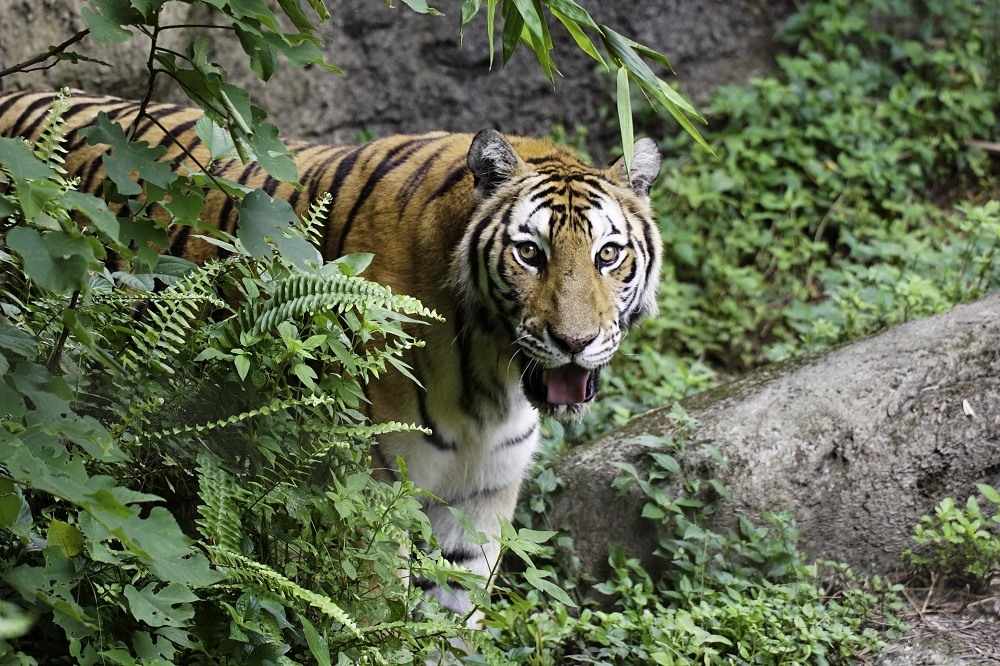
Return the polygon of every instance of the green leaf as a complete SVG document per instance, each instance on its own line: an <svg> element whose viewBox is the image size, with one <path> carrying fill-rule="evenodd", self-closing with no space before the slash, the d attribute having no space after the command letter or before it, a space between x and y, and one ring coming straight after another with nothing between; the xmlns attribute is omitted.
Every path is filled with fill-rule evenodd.
<svg viewBox="0 0 1000 666"><path fill-rule="evenodd" d="M206 115L195 122L195 132L211 156L213 161L222 158L234 158L236 154L233 140L228 131Z"/></svg>
<svg viewBox="0 0 1000 666"><path fill-rule="evenodd" d="M269 81L277 68L277 51L259 31L255 30L247 22L238 22L234 24L234 29L243 50L250 58L251 70L263 81Z"/></svg>
<svg viewBox="0 0 1000 666"><path fill-rule="evenodd" d="M554 598L564 605L575 608L577 606L564 590L545 578L552 575L550 571L544 571L529 567L524 572L525 579L532 587L545 594Z"/></svg>
<svg viewBox="0 0 1000 666"><path fill-rule="evenodd" d="M80 11L94 39L100 44L105 46L111 44L124 43L132 37L132 32L121 26L140 23L143 19L131 6L128 0L89 0L100 11L96 12L85 5Z"/></svg>
<svg viewBox="0 0 1000 666"><path fill-rule="evenodd" d="M622 65L618 70L617 77L617 103L624 161L626 172L631 180L631 170L633 157L634 143L631 102L628 69Z"/></svg>
<svg viewBox="0 0 1000 666"><path fill-rule="evenodd" d="M63 193L59 201L60 205L64 206L67 210L81 213L89 219L96 230L112 243L118 245L123 245L120 237L121 229L117 216L109 209L105 201L92 195L71 190Z"/></svg>
<svg viewBox="0 0 1000 666"><path fill-rule="evenodd" d="M266 113L254 106L252 118L254 125L254 132L249 138L249 144L260 166L271 175L279 180L290 182L296 181L297 176L297 168L289 150L279 138L278 128L273 124L265 121Z"/></svg>
<svg viewBox="0 0 1000 666"><path fill-rule="evenodd" d="M353 254L343 255L329 263L336 265L340 269L341 273L349 277L360 275L370 264L374 257L374 253L351 253Z"/></svg>
<svg viewBox="0 0 1000 666"><path fill-rule="evenodd" d="M0 137L0 164L6 167L15 178L28 180L37 179L48 179L55 176L55 171L37 158L23 139Z"/></svg>
<svg viewBox="0 0 1000 666"><path fill-rule="evenodd" d="M73 236L60 232L50 232L40 233L35 229L27 227L16 227L7 234L7 246L22 256L24 273L43 288L59 293L80 290L86 290L89 284L88 269L97 262L93 246L83 236Z"/></svg>
<svg viewBox="0 0 1000 666"><path fill-rule="evenodd" d="M310 33L314 31L315 27L312 22L305 14L302 8L301 3L297 0L278 0L278 4L284 13L291 21L297 30L303 33Z"/></svg>
<svg viewBox="0 0 1000 666"><path fill-rule="evenodd" d="M195 616L191 603L200 599L188 587L180 583L173 582L157 592L158 583L149 583L140 590L129 584L124 589L124 595L129 602L129 606L133 616L138 620L152 627L171 626L178 627L187 626L189 620Z"/></svg>
<svg viewBox="0 0 1000 666"><path fill-rule="evenodd" d="M461 25L464 26L471 22L480 10L484 0L463 0L461 8Z"/></svg>
<svg viewBox="0 0 1000 666"><path fill-rule="evenodd" d="M242 354L234 356L234 364L241 380L245 380L249 371L251 363L250 359L247 355Z"/></svg>
<svg viewBox="0 0 1000 666"><path fill-rule="evenodd" d="M498 0L486 0L487 12L487 31L489 46L489 66L491 70L494 61L495 49L495 45L494 32L496 8Z"/></svg>
<svg viewBox="0 0 1000 666"><path fill-rule="evenodd" d="M699 120L703 120L691 106L678 95L664 82L659 79L642 59L633 47L634 42L626 38L605 25L599 25L606 49L615 61L627 70L645 92L659 102L696 141L711 153L711 149L684 113L689 113Z"/></svg>
<svg viewBox="0 0 1000 666"><path fill-rule="evenodd" d="M304 268L309 268L309 261L315 256L315 249L307 240L291 232L292 226L298 223L298 219L290 205L286 201L274 199L261 190L253 190L236 206L239 213L239 224L237 236L249 253L255 258L268 259L272 257L271 243L276 246L280 254L292 264Z"/></svg>
<svg viewBox="0 0 1000 666"><path fill-rule="evenodd" d="M554 14L558 12L574 23L595 30L599 30L598 24L594 21L586 10L578 4L572 0L543 0L543 2Z"/></svg>
<svg viewBox="0 0 1000 666"><path fill-rule="evenodd" d="M579 48L589 55L603 66L605 70L609 69L608 64L598 51L591 39L583 32L578 23L574 21L566 15L559 11L550 7L552 13L564 26L573 38Z"/></svg>
<svg viewBox="0 0 1000 666"><path fill-rule="evenodd" d="M997 505L1000 505L1000 491L989 485L980 483L976 486L979 492L989 501Z"/></svg>
<svg viewBox="0 0 1000 666"><path fill-rule="evenodd" d="M479 531L469 518L457 508L449 506L448 509L463 529L465 541L472 544L481 546L489 543L489 537L483 532Z"/></svg>
<svg viewBox="0 0 1000 666"><path fill-rule="evenodd" d="M551 48L551 42L546 24L539 11L540 6L536 0L511 0L513 5L515 5L523 27L527 28L528 33L531 37L530 42L543 69L551 80L553 67L549 52ZM509 58L504 58L506 63Z"/></svg>
<svg viewBox="0 0 1000 666"><path fill-rule="evenodd" d="M14 524L20 515L22 504L21 496L16 492L14 483L9 479L0 478L0 529L9 530Z"/></svg>
<svg viewBox="0 0 1000 666"><path fill-rule="evenodd" d="M6 349L27 359L33 359L37 353L38 347L38 339L34 336L28 334L15 327L8 324L0 324L0 348Z"/></svg>
<svg viewBox="0 0 1000 666"><path fill-rule="evenodd" d="M428 6L426 0L403 0L404 3L414 11L419 13L433 15L442 15L439 11Z"/></svg>
<svg viewBox="0 0 1000 666"><path fill-rule="evenodd" d="M521 41L522 30L524 25L524 20L517 8L514 2L504 2L502 6L503 32L502 30L503 64L506 66Z"/></svg>
<svg viewBox="0 0 1000 666"><path fill-rule="evenodd" d="M166 147L160 146L151 148L146 141L128 141L120 124L112 123L104 111L98 114L96 125L80 130L80 135L86 137L90 145L108 144L111 152L103 157L104 166L109 178L115 183L119 192L127 196L134 196L142 193L142 189L136 179L142 179L166 190L178 176L172 172L169 165L159 161L166 153Z"/></svg>
<svg viewBox="0 0 1000 666"><path fill-rule="evenodd" d="M54 519L50 522L47 532L47 539L49 546L59 547L67 557L74 557L82 552L85 542L83 534L74 526L60 520Z"/></svg>
<svg viewBox="0 0 1000 666"><path fill-rule="evenodd" d="M311 654L319 666L331 666L331 656L328 641L320 635L313 624L303 615L299 615L299 619L302 625L304 635Z"/></svg>

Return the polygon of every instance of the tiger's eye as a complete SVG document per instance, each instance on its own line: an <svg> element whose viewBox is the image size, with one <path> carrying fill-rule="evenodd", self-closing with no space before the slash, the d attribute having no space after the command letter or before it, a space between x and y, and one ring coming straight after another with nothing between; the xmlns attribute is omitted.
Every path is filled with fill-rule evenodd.
<svg viewBox="0 0 1000 666"><path fill-rule="evenodd" d="M520 258L529 265L534 266L540 262L541 256L540 248L534 242L523 242L516 245L516 250Z"/></svg>
<svg viewBox="0 0 1000 666"><path fill-rule="evenodd" d="M601 264L608 265L616 261L620 253L620 249L618 246L611 244L607 244L601 248L598 254L598 258Z"/></svg>

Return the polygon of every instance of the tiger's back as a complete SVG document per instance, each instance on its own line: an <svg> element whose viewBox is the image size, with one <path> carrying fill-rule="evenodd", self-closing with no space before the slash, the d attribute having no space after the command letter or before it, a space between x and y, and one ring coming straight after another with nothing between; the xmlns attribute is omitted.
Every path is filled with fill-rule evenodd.
<svg viewBox="0 0 1000 666"><path fill-rule="evenodd" d="M393 370L366 386L372 420L421 423L433 434L396 433L382 437L372 451L377 465L391 471L397 455L405 458L412 481L445 501L425 507L445 556L487 577L499 552L495 541L483 549L465 544L463 532L445 504L459 508L483 533L498 534L497 517L511 518L522 478L539 441L539 411L559 416L580 414L596 397L598 373L611 359L625 330L654 310L661 254L659 231L648 205L648 189L659 168L659 155L651 140L636 142L631 172L621 163L595 170L566 149L544 140L504 136L490 129L474 135L442 133L387 137L359 146L337 147L302 141L285 142L295 154L301 190L271 178L258 165L220 159L211 172L288 201L301 216L315 199L328 191L333 198L319 249L326 260L352 252L371 252L375 256L364 276L415 297L444 316L446 321L425 329L426 345L405 358L426 391ZM81 178L81 190L99 192L103 175L99 159L104 147L87 145L75 131L92 123L100 110L127 128L139 112L139 104L111 97L75 94L64 116L68 133L66 170ZM202 112L168 104L151 104L137 126L136 138L167 149L163 159L176 166L184 160L208 164L209 153L193 129ZM0 95L0 135L35 137L55 97L54 93ZM188 235L188 226L171 230L169 252L200 262L215 255L218 248ZM237 223L236 208L223 194L211 191L201 218L231 233ZM427 584L428 592L461 613L470 607L466 594Z"/></svg>

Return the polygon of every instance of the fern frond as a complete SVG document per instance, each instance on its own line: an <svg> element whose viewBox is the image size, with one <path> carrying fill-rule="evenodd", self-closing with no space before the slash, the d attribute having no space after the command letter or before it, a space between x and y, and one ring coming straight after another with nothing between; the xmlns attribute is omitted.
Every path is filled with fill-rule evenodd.
<svg viewBox="0 0 1000 666"><path fill-rule="evenodd" d="M201 518L196 521L204 538L209 542L233 551L239 551L241 547L243 531L240 509L236 501L245 494L235 479L217 464L211 456L200 454L197 459L197 466L200 482L199 496L202 501L197 510Z"/></svg>
<svg viewBox="0 0 1000 666"><path fill-rule="evenodd" d="M318 394L312 394L307 396L291 398L282 401L274 400L270 404L229 416L225 418L205 423L176 426L160 431L151 431L136 435L136 440L160 440L183 435L202 434L232 426L255 417L266 416L279 412L298 408L337 405L337 397Z"/></svg>
<svg viewBox="0 0 1000 666"><path fill-rule="evenodd" d="M66 170L60 165L65 162L62 156L68 151L63 147L66 137L63 127L65 123L64 116L68 108L68 101L70 93L68 88L61 88L43 122L39 137L33 148L34 155L61 175L66 175Z"/></svg>
<svg viewBox="0 0 1000 666"><path fill-rule="evenodd" d="M360 637L361 633L356 623L342 608L327 597L304 588L271 568L228 549L219 547L208 547L218 564L226 568L228 580L258 587L285 600L294 599L311 606L342 625L356 637Z"/></svg>
<svg viewBox="0 0 1000 666"><path fill-rule="evenodd" d="M327 213L333 198L331 192L325 192L323 195L313 201L307 213L301 220L300 224L297 228L301 235L312 243L315 247L319 248L321 244L324 231L328 220Z"/></svg>
<svg viewBox="0 0 1000 666"><path fill-rule="evenodd" d="M272 328L282 321L298 318L307 313L328 310L342 312L351 307L355 307L362 311L373 309L392 310L434 319L440 319L439 315L410 296L393 294L391 289L356 276L347 276L337 273L323 274L295 272L279 281L269 299L249 301L237 314L238 330L259 334Z"/></svg>
<svg viewBox="0 0 1000 666"><path fill-rule="evenodd" d="M227 267L221 262L209 262L162 292L149 295L145 320L137 329L130 344L125 346L121 358L123 365L134 373L147 372L174 374L178 358L182 358L182 350L188 346L193 331L198 329L204 317L203 312L207 309L224 308L226 303L216 294L215 285L219 276ZM105 296L105 300L116 300L130 307L132 302Z"/></svg>

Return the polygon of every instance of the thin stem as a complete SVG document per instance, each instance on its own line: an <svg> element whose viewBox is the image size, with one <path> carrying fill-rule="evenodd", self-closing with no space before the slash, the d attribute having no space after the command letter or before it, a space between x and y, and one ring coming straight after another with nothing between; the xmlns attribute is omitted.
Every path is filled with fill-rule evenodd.
<svg viewBox="0 0 1000 666"><path fill-rule="evenodd" d="M90 33L90 29L84 29L71 37L59 45L51 47L47 52L39 55L0 71L0 79L8 75L14 73L26 71L28 67L38 64L65 51L70 46L80 41Z"/></svg>
<svg viewBox="0 0 1000 666"><path fill-rule="evenodd" d="M70 333L69 327L64 323L59 338L46 365L49 372L55 374L61 358L61 354ZM74 291L69 304L67 310L73 310L78 303L81 292L78 290Z"/></svg>

